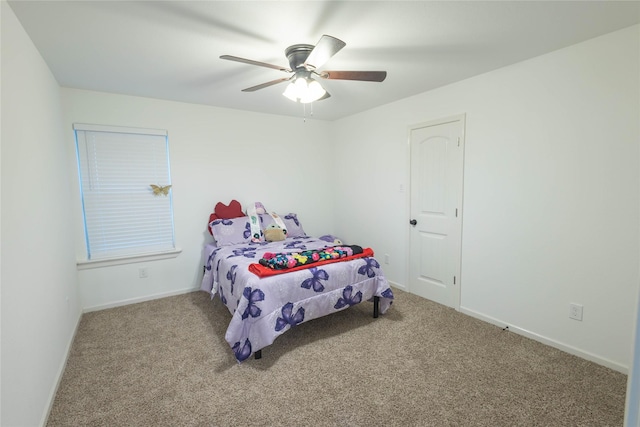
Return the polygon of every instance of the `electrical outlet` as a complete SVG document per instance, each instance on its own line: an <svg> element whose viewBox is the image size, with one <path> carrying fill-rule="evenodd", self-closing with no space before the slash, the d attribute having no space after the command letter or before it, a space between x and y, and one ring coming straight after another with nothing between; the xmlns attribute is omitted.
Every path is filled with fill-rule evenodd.
<svg viewBox="0 0 640 427"><path fill-rule="evenodd" d="M139 268L139 278L147 278L148 276L148 269L145 267L141 268Z"/></svg>
<svg viewBox="0 0 640 427"><path fill-rule="evenodd" d="M389 254L385 254L384 256L384 260L385 264L389 264L390 260L389 262Z"/></svg>
<svg viewBox="0 0 640 427"><path fill-rule="evenodd" d="M571 303L569 305L569 317L572 319L579 320L577 321L582 321L583 317L583 306L579 304Z"/></svg>

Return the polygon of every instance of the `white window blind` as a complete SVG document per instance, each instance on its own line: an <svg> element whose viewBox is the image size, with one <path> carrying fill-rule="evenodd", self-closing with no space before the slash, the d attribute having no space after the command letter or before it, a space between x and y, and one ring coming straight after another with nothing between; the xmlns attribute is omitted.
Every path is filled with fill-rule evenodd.
<svg viewBox="0 0 640 427"><path fill-rule="evenodd" d="M137 129L91 125L75 124L76 142L88 259L92 260L140 255L169 251L175 249L171 189L165 194L155 195L151 185L165 187L171 184L167 132L159 130Z"/></svg>

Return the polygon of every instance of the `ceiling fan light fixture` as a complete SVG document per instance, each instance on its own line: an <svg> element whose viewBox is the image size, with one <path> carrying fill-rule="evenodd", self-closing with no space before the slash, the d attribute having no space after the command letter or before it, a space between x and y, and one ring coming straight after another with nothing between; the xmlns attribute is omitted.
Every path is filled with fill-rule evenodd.
<svg viewBox="0 0 640 427"><path fill-rule="evenodd" d="M289 83L282 94L293 102L308 103L318 100L324 96L326 92L319 82L307 77L297 77L294 81Z"/></svg>
<svg viewBox="0 0 640 427"><path fill-rule="evenodd" d="M326 90L320 85L320 83L312 79L309 80L308 85L307 97L300 100L303 103L308 102L312 102L320 99L326 94Z"/></svg>
<svg viewBox="0 0 640 427"><path fill-rule="evenodd" d="M294 82L290 82L283 93L283 95L289 99L294 102L298 101L297 97L297 93Z"/></svg>

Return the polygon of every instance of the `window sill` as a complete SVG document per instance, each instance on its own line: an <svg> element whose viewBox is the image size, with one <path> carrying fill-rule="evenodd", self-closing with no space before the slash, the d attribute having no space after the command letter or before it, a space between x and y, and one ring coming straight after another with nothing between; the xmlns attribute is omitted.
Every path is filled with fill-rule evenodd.
<svg viewBox="0 0 640 427"><path fill-rule="evenodd" d="M151 261L173 258L177 257L182 251L181 249L177 248L171 251L136 255L113 258L107 258L95 260L77 260L77 270L82 270L113 266L118 265Z"/></svg>

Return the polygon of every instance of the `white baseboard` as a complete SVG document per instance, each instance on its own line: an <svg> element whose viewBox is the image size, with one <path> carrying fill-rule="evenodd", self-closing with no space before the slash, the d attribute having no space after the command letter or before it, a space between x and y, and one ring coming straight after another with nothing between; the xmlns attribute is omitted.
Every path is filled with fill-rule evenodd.
<svg viewBox="0 0 640 427"><path fill-rule="evenodd" d="M397 288L398 288L404 291L408 291L407 290L406 286L400 284L392 281L388 280L389 284L394 287Z"/></svg>
<svg viewBox="0 0 640 427"><path fill-rule="evenodd" d="M56 375L56 379L55 383L50 392L48 399L48 403L46 409L43 414L42 420L40 424L43 427L47 425L48 419L59 387L65 371L69 355L78 330L78 329L82 315L82 313L78 311L78 317L77 317L74 329L70 339L67 344L65 351L65 355L61 362Z"/></svg>
<svg viewBox="0 0 640 427"><path fill-rule="evenodd" d="M464 307L460 307L460 312L483 321L493 324L502 328L508 326L509 331L526 337L558 349L581 358L585 359L614 370L628 375L629 368L616 362L610 360L557 341L507 323L494 318Z"/></svg>
<svg viewBox="0 0 640 427"><path fill-rule="evenodd" d="M88 307L83 308L83 313L85 313L107 309L122 306L143 302L167 297L188 293L193 292L200 290L200 287L194 288L188 288L162 293L122 300L110 303L104 304Z"/></svg>

